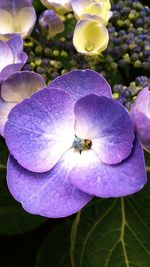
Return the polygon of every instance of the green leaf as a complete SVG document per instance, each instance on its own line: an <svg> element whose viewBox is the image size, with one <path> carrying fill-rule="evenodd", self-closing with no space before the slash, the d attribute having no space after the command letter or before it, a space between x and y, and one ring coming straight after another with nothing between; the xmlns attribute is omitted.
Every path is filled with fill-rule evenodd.
<svg viewBox="0 0 150 267"><path fill-rule="evenodd" d="M38 13L44 10L45 9L40 0L34 0L33 3L33 5L37 13Z"/></svg>
<svg viewBox="0 0 150 267"><path fill-rule="evenodd" d="M150 186L148 183L141 192L129 197L117 199L97 199L92 202L85 208L83 210L74 223L72 230L73 231L71 242L71 253L72 267L150 267Z"/></svg>
<svg viewBox="0 0 150 267"><path fill-rule="evenodd" d="M5 170L0 170L0 234L15 234L24 233L36 228L46 221L46 218L40 217L41 216L32 215L24 211L20 203L19 203L12 197L7 188L6 181L6 174Z"/></svg>
<svg viewBox="0 0 150 267"><path fill-rule="evenodd" d="M9 192L6 183L6 166L8 154L8 151L5 144L4 140L0 137L0 234L17 234L26 232L36 228L44 222L46 221L46 218L45 218L38 216L32 215L24 211L20 204L16 201L13 198Z"/></svg>
<svg viewBox="0 0 150 267"><path fill-rule="evenodd" d="M146 162L146 168L149 175L150 172L150 154L148 152L144 151L144 154Z"/></svg>
<svg viewBox="0 0 150 267"><path fill-rule="evenodd" d="M69 247L70 245L70 236L71 226L70 221L68 222L62 222L57 225L48 235L46 239L44 241L39 252L36 267L54 267L70 267Z"/></svg>
<svg viewBox="0 0 150 267"><path fill-rule="evenodd" d="M1 136L0 139L0 168L2 169L6 169L7 160L9 153L5 143L5 141Z"/></svg>

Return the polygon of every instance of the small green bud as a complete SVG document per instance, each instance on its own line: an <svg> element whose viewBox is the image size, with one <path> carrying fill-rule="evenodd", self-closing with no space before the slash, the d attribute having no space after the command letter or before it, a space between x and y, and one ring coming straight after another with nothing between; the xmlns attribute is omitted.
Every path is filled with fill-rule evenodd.
<svg viewBox="0 0 150 267"><path fill-rule="evenodd" d="M36 54L41 54L42 52L42 47L40 46L36 46L35 51Z"/></svg>
<svg viewBox="0 0 150 267"><path fill-rule="evenodd" d="M131 10L128 17L130 20L134 20L138 18L139 15L138 14L136 11L137 10Z"/></svg>
<svg viewBox="0 0 150 267"><path fill-rule="evenodd" d="M60 40L61 42L65 42L66 40L66 38L65 37L61 37Z"/></svg>
<svg viewBox="0 0 150 267"><path fill-rule="evenodd" d="M35 60L35 64L38 66L40 66L42 63L42 59L40 58L36 58Z"/></svg>
<svg viewBox="0 0 150 267"><path fill-rule="evenodd" d="M62 75L68 72L68 70L66 69L62 69L61 72Z"/></svg>
<svg viewBox="0 0 150 267"><path fill-rule="evenodd" d="M46 56L51 56L52 52L50 48L46 47L44 50L45 57Z"/></svg>
<svg viewBox="0 0 150 267"><path fill-rule="evenodd" d="M128 63L130 63L130 57L128 53L127 53L123 55L123 59Z"/></svg>
<svg viewBox="0 0 150 267"><path fill-rule="evenodd" d="M117 23L118 26L121 27L123 26L124 22L122 20L118 20Z"/></svg>
<svg viewBox="0 0 150 267"><path fill-rule="evenodd" d="M136 60L134 64L135 69L136 68L140 68L141 66L141 61L137 60Z"/></svg>
<svg viewBox="0 0 150 267"><path fill-rule="evenodd" d="M26 45L24 46L33 47L34 46L33 42L29 42L24 44Z"/></svg>
<svg viewBox="0 0 150 267"><path fill-rule="evenodd" d="M74 18L74 15L72 13L68 13L66 17L68 18L66 19L70 19Z"/></svg>
<svg viewBox="0 0 150 267"><path fill-rule="evenodd" d="M36 66L37 65L33 62L31 62L30 65L33 70Z"/></svg>
<svg viewBox="0 0 150 267"><path fill-rule="evenodd" d="M61 57L67 57L68 55L66 51L62 50L61 53Z"/></svg>
<svg viewBox="0 0 150 267"><path fill-rule="evenodd" d="M119 95L116 91L116 93L113 93L113 98L116 99L120 96Z"/></svg>
<svg viewBox="0 0 150 267"><path fill-rule="evenodd" d="M59 56L59 50L54 50L53 53L54 56Z"/></svg>
<svg viewBox="0 0 150 267"><path fill-rule="evenodd" d="M117 63L113 62L111 64L112 69L115 70L117 69Z"/></svg>

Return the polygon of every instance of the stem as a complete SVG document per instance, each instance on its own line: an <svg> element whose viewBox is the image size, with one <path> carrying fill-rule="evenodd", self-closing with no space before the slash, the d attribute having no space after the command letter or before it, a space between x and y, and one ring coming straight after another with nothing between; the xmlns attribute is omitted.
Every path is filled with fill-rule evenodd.
<svg viewBox="0 0 150 267"><path fill-rule="evenodd" d="M34 38L30 36L29 35L28 39L35 44L39 46L41 46L41 43Z"/></svg>
<svg viewBox="0 0 150 267"><path fill-rule="evenodd" d="M125 227L127 222L126 222L125 207L124 203L124 199L122 196L121 201L121 208L122 220L121 233L120 240L122 244L122 247L125 261L126 265L126 267L129 267L129 262L127 253L125 243L124 237L125 231Z"/></svg>
<svg viewBox="0 0 150 267"><path fill-rule="evenodd" d="M81 213L81 209L77 214L72 226L70 240L70 252L71 266L74 267L75 267L74 256L74 250L76 238L77 232L77 228L79 224L80 220Z"/></svg>

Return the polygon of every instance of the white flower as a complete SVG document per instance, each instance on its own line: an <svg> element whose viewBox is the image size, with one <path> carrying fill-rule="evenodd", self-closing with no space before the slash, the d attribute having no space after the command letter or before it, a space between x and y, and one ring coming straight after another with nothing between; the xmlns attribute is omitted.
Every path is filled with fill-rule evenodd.
<svg viewBox="0 0 150 267"><path fill-rule="evenodd" d="M105 26L101 24L101 22L97 20L89 19L81 19L77 24L74 31L73 42L74 45L76 49L79 53L90 55L94 55L99 54L107 48L108 43L109 39L109 35L107 30Z"/></svg>

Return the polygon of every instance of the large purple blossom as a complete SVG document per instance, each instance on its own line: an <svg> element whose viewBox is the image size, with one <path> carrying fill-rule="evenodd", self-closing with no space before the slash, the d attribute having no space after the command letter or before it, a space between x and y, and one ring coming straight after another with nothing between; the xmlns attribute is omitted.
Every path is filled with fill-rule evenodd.
<svg viewBox="0 0 150 267"><path fill-rule="evenodd" d="M133 120L135 124L135 126L140 138L140 140L144 148L149 152L150 152L150 92L148 88L149 87L146 87L140 91L133 105L132 104L131 115Z"/></svg>
<svg viewBox="0 0 150 267"><path fill-rule="evenodd" d="M102 76L95 72L90 70L77 70L64 75L54 81L46 88L32 95L30 99L27 99L14 107L10 113L6 124L5 131L6 142L11 153L8 163L7 183L10 191L16 200L22 203L23 208L32 214L38 214L49 217L61 217L70 215L78 211L95 196L104 197L119 197L131 194L141 189L146 182L145 164L144 163L143 152L137 137L134 136L134 127L127 111L116 101L111 98L111 94L110 87Z"/></svg>
<svg viewBox="0 0 150 267"><path fill-rule="evenodd" d="M27 61L27 57L26 53L23 52L23 41L21 37L17 35L15 35L6 42L1 40L0 41L0 82L5 79L10 75L16 72L17 71L21 70L21 69L26 62Z"/></svg>

